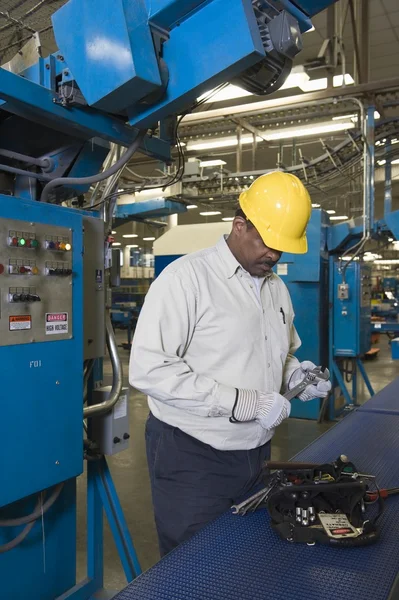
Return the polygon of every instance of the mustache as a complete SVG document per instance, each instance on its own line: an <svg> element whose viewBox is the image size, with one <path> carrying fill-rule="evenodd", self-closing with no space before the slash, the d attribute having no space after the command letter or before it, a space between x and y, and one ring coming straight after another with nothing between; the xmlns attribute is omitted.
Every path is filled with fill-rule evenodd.
<svg viewBox="0 0 399 600"><path fill-rule="evenodd" d="M270 267L272 267L276 265L278 261L274 261L271 259L267 259L263 261L263 264L268 265Z"/></svg>

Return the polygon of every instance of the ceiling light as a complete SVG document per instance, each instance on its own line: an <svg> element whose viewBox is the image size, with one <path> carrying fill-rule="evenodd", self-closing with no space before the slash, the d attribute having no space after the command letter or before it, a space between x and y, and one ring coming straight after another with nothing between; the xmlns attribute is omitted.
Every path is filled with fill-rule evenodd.
<svg viewBox="0 0 399 600"><path fill-rule="evenodd" d="M227 222L235 220L234 219L234 217L223 217L222 220L223 221Z"/></svg>
<svg viewBox="0 0 399 600"><path fill-rule="evenodd" d="M218 166L222 166L227 164L226 161L222 160L210 160L206 161L201 161L200 163L200 167L207 167Z"/></svg>
<svg viewBox="0 0 399 600"><path fill-rule="evenodd" d="M327 89L327 77L323 78L306 81L300 87L304 92L319 91L317 90ZM337 75L333 77L333 87L338 87L342 86L343 82L343 75ZM354 79L350 74L346 73L345 76L345 85L350 85L354 83Z"/></svg>
<svg viewBox="0 0 399 600"><path fill-rule="evenodd" d="M136 245L128 245L125 247L130 248L137 248L140 246Z"/></svg>
<svg viewBox="0 0 399 600"><path fill-rule="evenodd" d="M348 114L346 115L340 115L333 117L332 116L332 120L337 120L348 119L357 118L357 114Z"/></svg>
<svg viewBox="0 0 399 600"><path fill-rule="evenodd" d="M342 220L347 220L348 218L348 216L332 216L331 215L330 220L337 220L335 221Z"/></svg>
<svg viewBox="0 0 399 600"><path fill-rule="evenodd" d="M386 160L384 159L380 160L377 161L377 162L379 166L382 166L386 164Z"/></svg>
<svg viewBox="0 0 399 600"><path fill-rule="evenodd" d="M218 92L212 95L212 90L205 93L197 99L199 101L212 102L217 102L230 100L242 97L251 96L251 93L235 85L230 84Z"/></svg>
<svg viewBox="0 0 399 600"><path fill-rule="evenodd" d="M298 137L302 137L342 131L354 128L356 126L351 122L325 122L313 125L306 125L299 127L288 128L277 130L271 130L265 131L261 137L257 136L257 142L285 139L290 139ZM230 137L207 140L201 140L194 142L189 142L187 146L188 151L195 150L202 150L231 147L238 145L237 137ZM241 144L249 144L253 143L253 135L243 135L241 138Z"/></svg>
<svg viewBox="0 0 399 600"><path fill-rule="evenodd" d="M397 164L399 164L399 159L396 159L392 161L391 162L392 165Z"/></svg>
<svg viewBox="0 0 399 600"><path fill-rule="evenodd" d="M190 209L194 209L197 208L197 205L193 205L193 204L191 205L187 205L186 208L190 210Z"/></svg>
<svg viewBox="0 0 399 600"><path fill-rule="evenodd" d="M153 241L157 238L153 237L145 237L144 236L143 241Z"/></svg>
<svg viewBox="0 0 399 600"><path fill-rule="evenodd" d="M114 229L113 231L112 229L111 234L113 234L113 235L117 233Z"/></svg>
<svg viewBox="0 0 399 600"><path fill-rule="evenodd" d="M125 234L121 237L126 238L135 238L139 236L136 234Z"/></svg>
<svg viewBox="0 0 399 600"><path fill-rule="evenodd" d="M330 215L332 215L336 213L336 211L332 209L325 211Z"/></svg>
<svg viewBox="0 0 399 600"><path fill-rule="evenodd" d="M208 211L204 212L200 212L199 214L202 216L214 216L219 215L222 213L219 211Z"/></svg>
<svg viewBox="0 0 399 600"><path fill-rule="evenodd" d="M209 201L213 201L215 199L213 197L209 197Z"/></svg>
<svg viewBox="0 0 399 600"><path fill-rule="evenodd" d="M375 119L379 119L381 117L380 113L376 110L374 112L374 117Z"/></svg>
<svg viewBox="0 0 399 600"><path fill-rule="evenodd" d="M312 203L312 208L320 208L320 204L314 203Z"/></svg>
<svg viewBox="0 0 399 600"><path fill-rule="evenodd" d="M114 242L113 241L112 246L121 246L121 243L119 242Z"/></svg>
<svg viewBox="0 0 399 600"><path fill-rule="evenodd" d="M391 264L399 264L399 259L386 259L378 260L378 259L374 261L376 262L374 263L384 265Z"/></svg>
<svg viewBox="0 0 399 600"><path fill-rule="evenodd" d="M389 239L388 237L388 242L393 242L394 240L394 238L390 237Z"/></svg>

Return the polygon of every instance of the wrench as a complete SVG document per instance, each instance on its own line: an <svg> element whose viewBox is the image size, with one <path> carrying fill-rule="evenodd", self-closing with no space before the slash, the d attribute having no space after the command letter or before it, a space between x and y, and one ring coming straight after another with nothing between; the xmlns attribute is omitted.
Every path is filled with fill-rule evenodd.
<svg viewBox="0 0 399 600"><path fill-rule="evenodd" d="M288 391L284 396L289 401L296 397L302 392L310 385L316 385L320 381L325 381L329 380L330 376L329 370L326 368L323 372L322 367L317 367L309 371L308 371L304 379L297 385L293 389Z"/></svg>

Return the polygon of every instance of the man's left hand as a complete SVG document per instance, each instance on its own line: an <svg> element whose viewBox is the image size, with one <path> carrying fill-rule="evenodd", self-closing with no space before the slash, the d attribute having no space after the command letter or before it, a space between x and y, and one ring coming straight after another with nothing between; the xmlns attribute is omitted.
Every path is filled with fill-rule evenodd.
<svg viewBox="0 0 399 600"><path fill-rule="evenodd" d="M330 391L332 386L330 381L320 381L316 384L309 385L298 397L301 401L308 401L317 398L325 398ZM293 372L288 384L288 389L291 390L304 380L308 372L316 368L316 365L310 361L303 361L300 365L300 367Z"/></svg>

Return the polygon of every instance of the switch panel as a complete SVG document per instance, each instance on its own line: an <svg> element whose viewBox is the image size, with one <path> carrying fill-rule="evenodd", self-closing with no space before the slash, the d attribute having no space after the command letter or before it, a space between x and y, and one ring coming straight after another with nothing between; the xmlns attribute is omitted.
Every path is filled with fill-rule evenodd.
<svg viewBox="0 0 399 600"><path fill-rule="evenodd" d="M72 303L73 277L72 260L73 256L72 239L72 229L45 224L6 219L0 219L0 346L5 346L44 341L53 341L72 338Z"/></svg>

